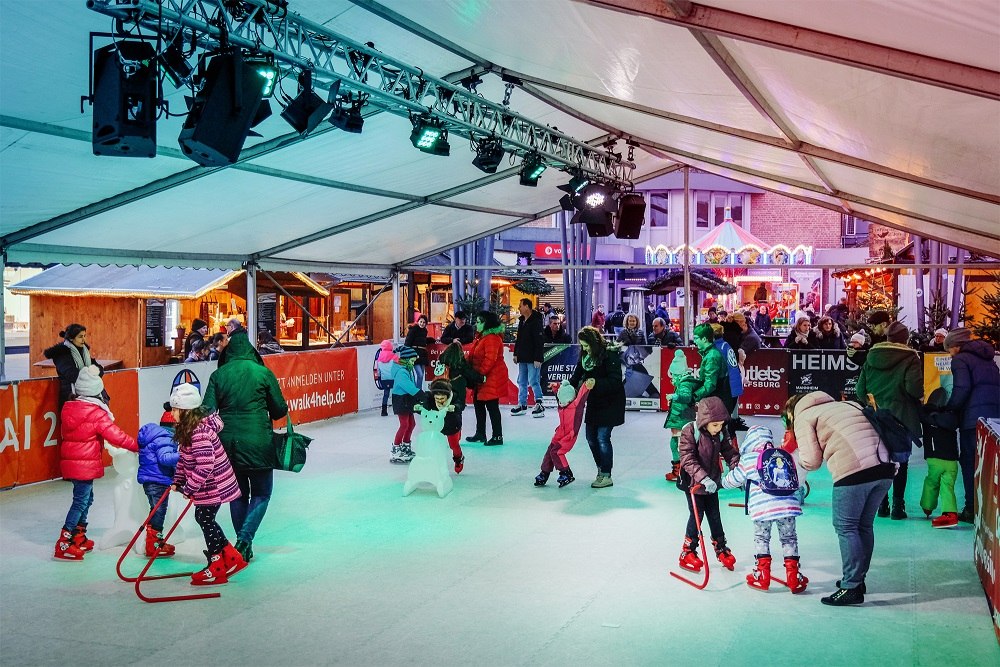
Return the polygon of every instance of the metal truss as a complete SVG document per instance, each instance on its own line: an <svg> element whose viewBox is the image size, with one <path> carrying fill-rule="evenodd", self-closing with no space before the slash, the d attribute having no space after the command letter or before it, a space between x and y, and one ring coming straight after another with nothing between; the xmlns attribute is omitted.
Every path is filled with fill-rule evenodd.
<svg viewBox="0 0 1000 667"><path fill-rule="evenodd" d="M422 69L394 59L367 45L361 44L288 10L282 0L87 0L88 8L120 20L123 28L132 24L157 33L169 41L195 37L203 50L217 50L224 39L233 46L273 55L276 61L297 69L312 69L314 87L330 89L340 81L340 91L367 95L375 105L399 116L428 115L443 122L450 133L471 138L498 137L507 151L523 155L537 152L549 166L569 170L576 169L608 182L630 187L634 164L607 150L585 143L548 126L542 125L480 95L425 73Z"/></svg>

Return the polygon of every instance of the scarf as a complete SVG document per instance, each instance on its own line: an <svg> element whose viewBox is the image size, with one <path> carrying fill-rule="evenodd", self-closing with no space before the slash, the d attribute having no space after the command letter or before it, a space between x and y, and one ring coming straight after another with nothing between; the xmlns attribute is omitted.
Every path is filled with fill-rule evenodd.
<svg viewBox="0 0 1000 667"><path fill-rule="evenodd" d="M104 401L101 397L88 397L77 397L76 401L77 400L97 405L107 412L113 422L115 418L108 405Z"/></svg>
<svg viewBox="0 0 1000 667"><path fill-rule="evenodd" d="M808 344L809 342L808 337L810 332L802 333L796 329L795 332L795 343Z"/></svg>
<svg viewBox="0 0 1000 667"><path fill-rule="evenodd" d="M90 352L88 346L83 346L81 354L81 349L68 340L64 340L63 344L69 348L75 364L78 369L81 369L92 364Z"/></svg>
<svg viewBox="0 0 1000 667"><path fill-rule="evenodd" d="M586 371L592 371L596 366L596 361L591 354L585 354L581 359L581 363L583 367Z"/></svg>

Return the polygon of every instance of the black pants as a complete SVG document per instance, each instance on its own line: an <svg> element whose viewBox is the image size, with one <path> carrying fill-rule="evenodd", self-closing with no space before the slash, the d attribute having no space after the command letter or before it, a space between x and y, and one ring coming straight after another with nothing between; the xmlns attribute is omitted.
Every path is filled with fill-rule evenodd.
<svg viewBox="0 0 1000 667"><path fill-rule="evenodd" d="M904 500L904 494L907 481L908 469L908 462L899 463L899 467L892 483L892 496L893 504L898 504Z"/></svg>
<svg viewBox="0 0 1000 667"><path fill-rule="evenodd" d="M499 404L499 399L494 399L482 401L478 399L474 401L474 407L476 418L476 430L475 434L485 436L486 432L485 427L486 414L488 411L493 437L502 437L502 428Z"/></svg>
<svg viewBox="0 0 1000 667"><path fill-rule="evenodd" d="M721 519L719 497L717 493L703 495L695 494L695 502L701 520L707 517L712 538L716 543L716 547L721 549L727 545ZM686 536L692 540L691 547L698 547L698 532L690 493L685 493L690 514L686 532Z"/></svg>
<svg viewBox="0 0 1000 667"><path fill-rule="evenodd" d="M209 555L214 555L222 552L228 541L225 536L221 527L216 520L216 516L220 508L219 504L211 505L198 505L195 509L195 520L202 529Z"/></svg>

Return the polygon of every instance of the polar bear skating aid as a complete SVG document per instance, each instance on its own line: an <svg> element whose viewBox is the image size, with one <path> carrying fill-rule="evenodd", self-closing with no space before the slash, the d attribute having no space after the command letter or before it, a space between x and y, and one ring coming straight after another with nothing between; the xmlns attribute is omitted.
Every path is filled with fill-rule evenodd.
<svg viewBox="0 0 1000 667"><path fill-rule="evenodd" d="M446 438L441 432L446 414L445 410L424 410L419 413L421 430L413 443L414 458L409 463L407 480L404 486L403 495L408 496L422 483L431 484L442 499L454 488L449 466L450 450Z"/></svg>

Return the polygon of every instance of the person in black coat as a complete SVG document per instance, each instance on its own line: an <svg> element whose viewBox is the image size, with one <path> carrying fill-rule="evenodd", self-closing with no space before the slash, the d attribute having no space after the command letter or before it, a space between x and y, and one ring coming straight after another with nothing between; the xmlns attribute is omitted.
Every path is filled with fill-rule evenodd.
<svg viewBox="0 0 1000 667"><path fill-rule="evenodd" d="M683 344L679 335L668 327L666 321L658 317L652 321L652 329L646 338L649 345L672 348L680 346Z"/></svg>
<svg viewBox="0 0 1000 667"><path fill-rule="evenodd" d="M846 342L839 326L830 316L825 316L820 319L818 323L811 333L812 344L815 349L846 350Z"/></svg>
<svg viewBox="0 0 1000 667"><path fill-rule="evenodd" d="M92 365L97 367L103 377L104 368L91 357L89 344L87 342L87 329L82 325L74 323L58 334L64 339L61 343L45 349L43 353L45 357L53 361L58 376L60 380L59 403L59 409L73 395L72 385L76 382L80 369ZM110 400L106 391L102 391L102 396L106 402Z"/></svg>
<svg viewBox="0 0 1000 667"><path fill-rule="evenodd" d="M186 340L184 346L184 357L187 358L190 354L193 343L198 340L205 340L205 338L209 332L209 327L207 323L200 319L194 319L192 323L192 329Z"/></svg>
<svg viewBox="0 0 1000 667"><path fill-rule="evenodd" d="M753 305L750 309L750 314L748 321L761 336L770 335L772 330L772 324L771 319L767 313L765 308L760 308Z"/></svg>
<svg viewBox="0 0 1000 667"><path fill-rule="evenodd" d="M543 325L541 313L533 309L532 301L527 298L522 298L519 305L520 317L513 352L514 360L518 367L518 404L510 413L515 416L527 413L527 394L530 385L536 403L531 413L533 417L543 417L542 392L540 380L540 369L544 358Z"/></svg>
<svg viewBox="0 0 1000 667"><path fill-rule="evenodd" d="M467 323L467 314L463 311L459 311L455 313L453 322L447 325L441 337L440 342L444 344L449 344L457 339L463 345L471 344L474 338L475 332L471 324Z"/></svg>
<svg viewBox="0 0 1000 667"><path fill-rule="evenodd" d="M543 344L567 344L572 342L571 336L565 330L562 325L559 315L554 313L548 316L548 324L543 331Z"/></svg>
<svg viewBox="0 0 1000 667"><path fill-rule="evenodd" d="M429 361L427 346L434 343L435 339L427 335L427 316L420 314L414 324L410 326L403 344L416 350L418 356L414 365L414 369L416 376L416 383L418 388L422 387L423 380L425 375L425 369Z"/></svg>

